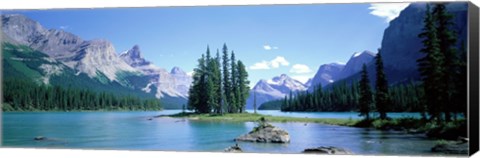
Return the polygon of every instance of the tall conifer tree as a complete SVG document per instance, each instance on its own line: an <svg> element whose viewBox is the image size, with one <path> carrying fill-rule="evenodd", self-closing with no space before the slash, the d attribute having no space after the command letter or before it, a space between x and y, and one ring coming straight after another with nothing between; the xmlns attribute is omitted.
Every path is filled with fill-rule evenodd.
<svg viewBox="0 0 480 158"><path fill-rule="evenodd" d="M388 104L389 106L388 89L388 84L387 79L385 75L383 61L381 55L381 50L379 49L377 54L375 58L376 70L376 85L375 98L375 102L376 108L380 115L380 119L386 119L387 117L387 113L386 115L387 109Z"/></svg>
<svg viewBox="0 0 480 158"><path fill-rule="evenodd" d="M371 105L373 101L372 97L372 93L370 85L370 82L368 78L368 74L367 69L365 64L363 64L361 74L361 79L359 84L360 88L360 101L359 99L360 109L359 107L360 116L365 116L366 120L370 120Z"/></svg>

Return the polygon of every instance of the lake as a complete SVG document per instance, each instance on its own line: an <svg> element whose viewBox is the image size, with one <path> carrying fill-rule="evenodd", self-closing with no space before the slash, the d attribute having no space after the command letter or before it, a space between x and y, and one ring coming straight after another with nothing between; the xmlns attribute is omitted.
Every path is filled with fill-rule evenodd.
<svg viewBox="0 0 480 158"><path fill-rule="evenodd" d="M151 117L162 114L169 114L178 113L180 110L166 110L155 112L9 112L3 113L3 146L16 147L63 148L92 149L117 149L140 150L187 151L210 151L221 152L226 148L235 144L234 138L251 130L256 124L252 122L241 123L227 122L213 122L166 118L147 119ZM271 123L274 125L286 130L290 133L291 140L290 144L269 144L241 142L239 144L245 152L268 153L300 153L303 149L321 146L333 146L345 148L357 154L419 155L430 154L430 148L434 146L436 140L430 140L421 135L414 135L393 131L382 131L370 129L336 126L311 123ZM328 113L303 113L300 117L321 117L346 118L350 117L354 118L355 114ZM261 113L283 115L294 115L291 113L286 113L270 111L258 111ZM44 141L34 141L33 137L44 136L51 139Z"/></svg>

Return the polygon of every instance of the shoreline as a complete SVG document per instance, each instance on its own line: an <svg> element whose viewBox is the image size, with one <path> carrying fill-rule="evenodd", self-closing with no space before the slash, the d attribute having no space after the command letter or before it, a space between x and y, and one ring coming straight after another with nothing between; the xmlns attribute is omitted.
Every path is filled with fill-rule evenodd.
<svg viewBox="0 0 480 158"><path fill-rule="evenodd" d="M285 123L289 122L298 123L317 123L321 124L334 125L354 127L354 125L361 121L358 119L349 119L327 118L307 118L309 117L302 118L298 117L278 116L266 115L262 114L246 113L237 113L220 115L212 114L200 114L188 112L184 113L180 112L175 114L165 115L158 115L153 118L160 118L164 117L175 118L181 118L190 120L201 121L210 121L219 122L223 121L234 122L257 122L262 116L269 122L274 122Z"/></svg>
<svg viewBox="0 0 480 158"><path fill-rule="evenodd" d="M189 112L185 113L181 112L175 114L154 116L153 118L158 118L165 117L185 119L197 121L232 122L258 122L259 119L263 117L269 122L284 123L313 123L360 128L372 128L376 130L381 130L386 131L390 130L397 131L402 131L406 134L424 134L426 137L438 140L456 140L462 137L466 137L466 131L465 120L461 119L447 123L438 124L427 121L420 118L411 118L411 117L387 119L388 120L372 119L370 120L346 118L312 118L304 117L306 118L282 116L275 116L262 114L246 113L237 113L220 115L212 114L201 114Z"/></svg>

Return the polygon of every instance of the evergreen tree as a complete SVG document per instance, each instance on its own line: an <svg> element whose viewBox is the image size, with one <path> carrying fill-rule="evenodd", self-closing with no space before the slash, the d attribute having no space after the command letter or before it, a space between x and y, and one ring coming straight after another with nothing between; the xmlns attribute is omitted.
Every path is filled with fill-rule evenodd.
<svg viewBox="0 0 480 158"><path fill-rule="evenodd" d="M426 15L424 21L424 27L422 31L418 36L424 40L422 42L424 46L420 51L425 54L425 56L417 60L419 72L422 77L425 94L425 98L427 106L427 109L430 115L431 120L435 119L439 122L441 122L441 118L440 114L445 104L444 96L441 92L445 92L445 84L442 80L444 79L444 70L443 66L445 58L444 54L440 53L440 45L439 40L437 34L437 29L435 23L435 19L431 12L430 6L428 3L427 6Z"/></svg>
<svg viewBox="0 0 480 158"><path fill-rule="evenodd" d="M194 69L193 82L193 83L189 92L189 107L197 112L202 113L209 113L211 109L208 109L208 104L209 96L204 92L206 92L207 82L206 73L205 56L203 53L202 56L198 61L199 62L198 67Z"/></svg>
<svg viewBox="0 0 480 158"><path fill-rule="evenodd" d="M447 12L446 7L444 3L436 3L436 4L433 10L433 15L436 22L436 28L437 34L439 41L439 51L444 55L444 61L442 67L444 68L443 81L445 88L443 92L440 92L445 100L444 104L443 111L445 115L445 120L450 122L451 118L451 112L454 111L454 107L458 106L457 103L453 102L455 93L457 93L456 89L456 85L455 78L459 76L457 69L458 71L457 64L458 60L457 51L455 47L456 43L456 33L452 30L453 24L453 15Z"/></svg>
<svg viewBox="0 0 480 158"><path fill-rule="evenodd" d="M223 78L223 92L225 99L223 103L223 104L228 111L228 112L232 112L228 110L232 109L230 108L231 104L231 82L229 69L230 66L229 62L228 49L225 43L223 46L222 53L223 51L223 65L222 63L223 69L223 74L222 72Z"/></svg>
<svg viewBox="0 0 480 158"><path fill-rule="evenodd" d="M467 55L467 51L464 43L462 41L462 43L460 51L459 59L456 64L458 69L458 70L453 73L456 73L458 77L454 78L456 79L455 84L456 82L456 92L458 93L455 93L452 101L458 105L453 107L454 108L452 112L458 113L462 113L464 117L466 117L467 107Z"/></svg>
<svg viewBox="0 0 480 158"><path fill-rule="evenodd" d="M375 58L376 70L376 83L375 98L375 102L376 108L380 115L380 119L386 119L387 117L387 113L386 115L387 109L388 104L389 106L388 89L388 84L387 79L385 75L383 63L380 48Z"/></svg>
<svg viewBox="0 0 480 158"><path fill-rule="evenodd" d="M217 49L216 57L214 61L212 73L214 79L215 87L215 106L215 113L221 114L223 113L222 104L222 99L223 94L222 89L222 75L221 70L220 59L219 50Z"/></svg>
<svg viewBox="0 0 480 158"><path fill-rule="evenodd" d="M250 88L249 85L250 83L248 79L248 73L246 70L246 68L242 61L239 60L237 63L238 73L238 82L239 94L239 98L240 112L244 112L245 111L246 101L248 99L249 95Z"/></svg>
<svg viewBox="0 0 480 158"><path fill-rule="evenodd" d="M206 66L204 71L204 75L206 80L205 91L204 91L206 99L205 111L211 112L211 109L217 106L216 103L216 92L215 87L216 89L215 82L215 77L213 74L213 72L216 66L215 64L215 60L212 59L210 54L210 50L208 46L207 45L206 58Z"/></svg>
<svg viewBox="0 0 480 158"><path fill-rule="evenodd" d="M361 74L361 79L359 84L360 88L360 98L359 102L360 106L359 113L360 111L360 116L365 116L366 120L368 120L370 119L370 115L369 114L371 110L372 98L372 94L370 84L370 82L368 78L368 74L367 69L365 64L363 64Z"/></svg>
<svg viewBox="0 0 480 158"><path fill-rule="evenodd" d="M237 79L238 78L237 71L235 55L234 51L232 51L231 54L231 60L230 58L231 64L231 79L230 100L230 107L229 112L232 113L236 113L238 110L239 106L237 100L238 102L239 95Z"/></svg>

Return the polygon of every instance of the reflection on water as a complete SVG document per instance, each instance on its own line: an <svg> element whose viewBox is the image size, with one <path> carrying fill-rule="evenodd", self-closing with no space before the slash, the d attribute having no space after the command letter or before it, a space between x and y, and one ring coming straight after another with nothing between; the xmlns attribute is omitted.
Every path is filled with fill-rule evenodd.
<svg viewBox="0 0 480 158"><path fill-rule="evenodd" d="M252 122L212 122L167 118L158 118L148 121L150 117L162 114L170 114L180 112L171 110L156 112L52 112L34 113L24 112L3 114L3 145L13 147L34 147L67 148L108 149L185 151L221 151L236 143L232 140L239 135L247 133L256 125ZM292 153L299 153L306 148L322 146L333 146L345 148L359 154L380 154L411 155L430 154L429 150L434 144L434 140L429 140L420 135L411 135L400 132L386 131L381 131L370 129L325 125L312 123L271 123L274 125L286 130L290 133L291 140L290 144L271 144L238 142L245 152ZM33 137L44 136L51 139L47 141L34 141Z"/></svg>

